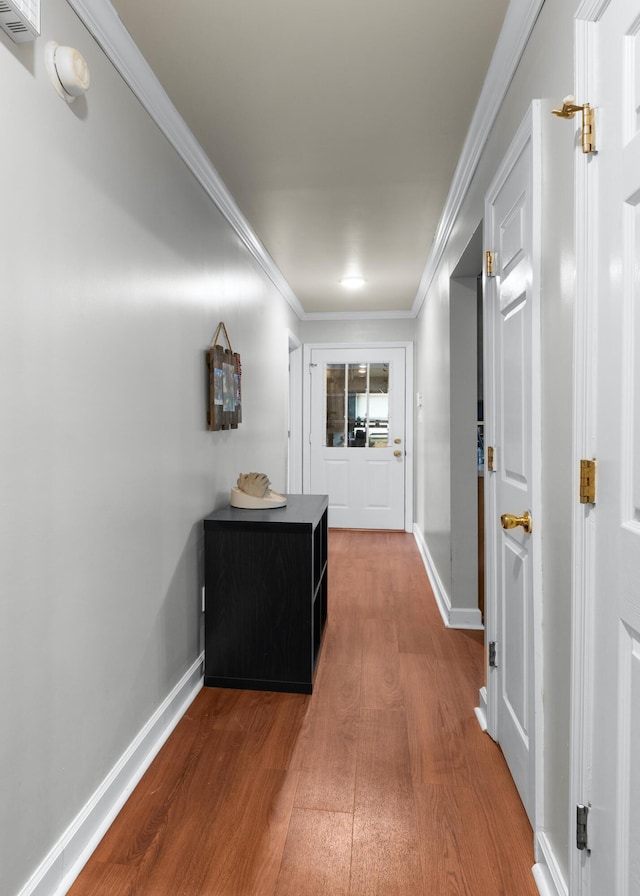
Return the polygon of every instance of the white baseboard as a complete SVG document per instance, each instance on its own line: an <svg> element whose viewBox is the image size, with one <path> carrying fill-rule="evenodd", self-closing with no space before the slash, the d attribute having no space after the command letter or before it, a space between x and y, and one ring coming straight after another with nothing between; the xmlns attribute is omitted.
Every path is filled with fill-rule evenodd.
<svg viewBox="0 0 640 896"><path fill-rule="evenodd" d="M450 598L438 573L423 535L418 526L414 525L413 533L435 597L437 605L446 628L478 630L484 629L479 608L460 608L452 607Z"/></svg>
<svg viewBox="0 0 640 896"><path fill-rule="evenodd" d="M474 711L477 719L482 731L486 732L488 727L487 720L487 691L485 686L480 689L479 694L479 705Z"/></svg>
<svg viewBox="0 0 640 896"><path fill-rule="evenodd" d="M568 896L568 886L564 875L561 870L554 851L545 833L539 833L536 838L537 854L542 860L532 867L532 871L540 896Z"/></svg>
<svg viewBox="0 0 640 896"><path fill-rule="evenodd" d="M449 628L449 617L451 608L450 599L434 564L422 532L417 525L414 525L413 533L427 573L436 601L439 610L445 626Z"/></svg>
<svg viewBox="0 0 640 896"><path fill-rule="evenodd" d="M17 896L64 896L82 869L133 790L203 685L203 666L204 654L201 654L163 702L137 736Z"/></svg>
<svg viewBox="0 0 640 896"><path fill-rule="evenodd" d="M461 608L451 607L449 613L449 623L450 627L458 629L477 630L484 630L481 613L479 608Z"/></svg>

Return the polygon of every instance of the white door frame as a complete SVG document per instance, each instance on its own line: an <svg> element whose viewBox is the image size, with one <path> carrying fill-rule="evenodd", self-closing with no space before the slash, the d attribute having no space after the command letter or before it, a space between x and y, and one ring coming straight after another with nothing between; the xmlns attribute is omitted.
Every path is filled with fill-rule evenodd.
<svg viewBox="0 0 640 896"><path fill-rule="evenodd" d="M597 308L597 258L593 247L596 233L597 169L594 158L583 154L576 145L575 154L575 221L576 301L574 314L573 467L576 478L572 518L572 646L571 733L571 770L569 820L569 893L573 896L589 896L591 891L588 857L575 847L576 827L576 805L589 803L591 794L593 707L593 662L596 646L592 622L595 603L595 573L593 564L595 536L595 517L592 505L578 503L579 459L595 457L595 427L596 367L593 363ZM609 0L583 0L575 15L575 93L596 108L596 126L598 98L596 94L594 29Z"/></svg>
<svg viewBox="0 0 640 896"><path fill-rule="evenodd" d="M413 342L364 343L349 342L347 343L309 343L304 345L303 375L304 379L303 412L303 493L309 493L311 476L310 461L311 405L311 381L310 372L311 354L313 350L342 349L357 351L363 349L390 348L404 348L406 361L405 378L406 385L405 416L405 444L406 454L404 467L405 475L405 531L413 532L413 485L414 431L413 407L414 371Z"/></svg>
<svg viewBox="0 0 640 896"><path fill-rule="evenodd" d="M489 202L522 151L528 140L532 140L533 158L532 233L532 251L531 255L533 316L532 349L532 439L540 445L541 425L541 372L540 304L541 164L541 116L540 101L534 101L506 153L485 197L485 203ZM532 825L537 858L538 836L544 829L544 766L543 691L542 566L541 549L537 549L533 569L533 624L530 674L533 678L533 748L532 753L534 784ZM492 473L485 472L486 603L485 616L486 643L498 640L497 618L495 521L496 517L495 488L490 486ZM485 445L495 445L497 440L493 393L497 379L495 348L493 343L492 302L487 300L490 286L485 273L483 287L485 298L484 315ZM493 737L497 737L499 692L498 681L487 669L487 731ZM540 455L534 450L532 460L531 511L534 523L542 521L542 499ZM485 241L490 238L485 219Z"/></svg>
<svg viewBox="0 0 640 896"><path fill-rule="evenodd" d="M288 354L288 368L289 372L288 381L286 417L287 423L287 460L286 489L288 493L295 494L302 493L303 489L302 464L303 426L302 343L292 331L286 329L286 350Z"/></svg>

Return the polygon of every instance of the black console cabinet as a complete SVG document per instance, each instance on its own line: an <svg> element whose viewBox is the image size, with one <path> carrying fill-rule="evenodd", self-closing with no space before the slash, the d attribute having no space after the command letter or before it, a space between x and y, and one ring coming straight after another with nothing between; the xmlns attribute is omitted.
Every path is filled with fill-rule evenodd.
<svg viewBox="0 0 640 896"><path fill-rule="evenodd" d="M286 507L257 511L227 507L213 513L204 520L205 548L205 686L212 686L305 693L311 694L315 668L327 615L327 496L309 495L288 495Z"/></svg>

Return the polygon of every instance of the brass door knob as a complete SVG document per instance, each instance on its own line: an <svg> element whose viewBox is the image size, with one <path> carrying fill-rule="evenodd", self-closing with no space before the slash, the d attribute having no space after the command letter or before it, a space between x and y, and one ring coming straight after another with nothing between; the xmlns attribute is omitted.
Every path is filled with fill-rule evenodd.
<svg viewBox="0 0 640 896"><path fill-rule="evenodd" d="M512 514L506 513L501 516L501 525L506 530L521 526L522 526L526 534L531 534L532 530L532 519L529 511L525 511L522 516L519 517Z"/></svg>
<svg viewBox="0 0 640 896"><path fill-rule="evenodd" d="M400 450L395 450L394 453L394 457L401 457L402 455L402 451Z"/></svg>

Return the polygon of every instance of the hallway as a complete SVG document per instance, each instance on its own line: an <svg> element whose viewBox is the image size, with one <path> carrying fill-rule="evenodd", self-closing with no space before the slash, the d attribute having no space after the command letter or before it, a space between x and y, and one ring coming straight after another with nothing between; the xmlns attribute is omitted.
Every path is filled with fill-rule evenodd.
<svg viewBox="0 0 640 896"><path fill-rule="evenodd" d="M435 604L413 536L403 533L331 531L329 542L329 619L313 696L207 689L200 692L71 889L70 896L312 896L534 896L532 832L498 747L480 730L473 711L483 679L483 633L445 630Z"/></svg>

